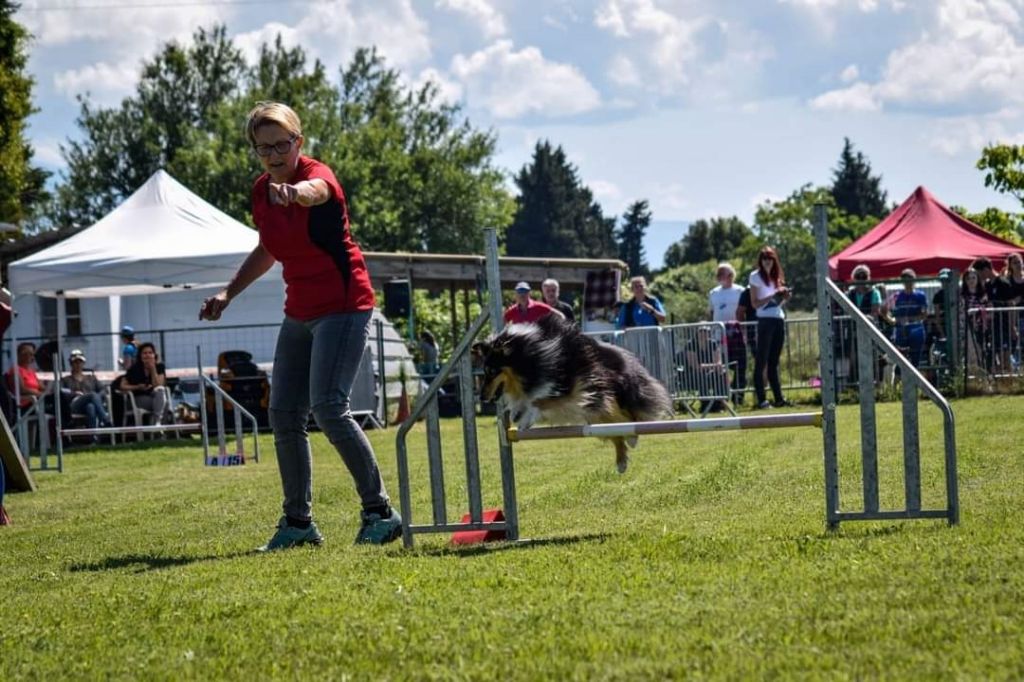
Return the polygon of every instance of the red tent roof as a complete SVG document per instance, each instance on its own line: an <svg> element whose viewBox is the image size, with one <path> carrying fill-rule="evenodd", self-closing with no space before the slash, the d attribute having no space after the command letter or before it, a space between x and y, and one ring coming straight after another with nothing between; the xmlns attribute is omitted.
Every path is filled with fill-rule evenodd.
<svg viewBox="0 0 1024 682"><path fill-rule="evenodd" d="M853 267L863 263L870 267L873 280L898 277L903 268L913 268L919 276L935 276L943 267L964 271L976 257L988 256L997 270L1001 268L1008 252L1024 250L1019 246L996 236L957 214L941 203L925 187L918 187L906 201L875 227L829 260L830 278L843 281L850 280Z"/></svg>

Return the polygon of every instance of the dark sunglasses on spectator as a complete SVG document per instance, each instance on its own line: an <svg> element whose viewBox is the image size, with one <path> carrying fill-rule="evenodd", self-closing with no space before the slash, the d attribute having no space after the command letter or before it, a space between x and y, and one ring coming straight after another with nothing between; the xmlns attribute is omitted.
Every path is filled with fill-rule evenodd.
<svg viewBox="0 0 1024 682"><path fill-rule="evenodd" d="M858 281L865 281L867 280L867 276L862 274L854 275L854 279Z"/></svg>

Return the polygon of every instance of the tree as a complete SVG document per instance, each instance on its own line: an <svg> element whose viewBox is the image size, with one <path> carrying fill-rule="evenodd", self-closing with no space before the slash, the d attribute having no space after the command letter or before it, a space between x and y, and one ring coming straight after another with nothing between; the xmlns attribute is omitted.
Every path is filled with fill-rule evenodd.
<svg viewBox="0 0 1024 682"><path fill-rule="evenodd" d="M709 305L708 292L714 285L716 269L716 262L710 260L700 263L683 265L664 270L657 275L651 283L651 290L660 298L667 312L679 323L693 322L705 319Z"/></svg>
<svg viewBox="0 0 1024 682"><path fill-rule="evenodd" d="M736 250L751 233L750 228L736 216L729 217L716 217L709 220L701 219L692 224L683 239L671 245L666 252L664 260L665 268L673 268L685 264L702 263L709 260L726 261L732 258Z"/></svg>
<svg viewBox="0 0 1024 682"><path fill-rule="evenodd" d="M1001 193L1006 193L1012 195L1024 205L1024 145L995 144L984 148L981 157L975 166L980 170L986 171L984 181L985 187L991 187Z"/></svg>
<svg viewBox="0 0 1024 682"><path fill-rule="evenodd" d="M201 144L213 138L215 117L226 98L238 94L245 72L245 63L240 52L227 36L225 27L219 26L211 30L197 29L190 45L183 46L173 42L167 43L153 60L144 63L135 95L124 99L118 108L96 109L85 95L79 97L81 109L77 123L83 134L81 141L71 141L61 150L69 168L58 192L60 222L84 224L94 222L114 208L160 168L172 168L179 153L186 145ZM179 177L187 185L190 178Z"/></svg>
<svg viewBox="0 0 1024 682"><path fill-rule="evenodd" d="M770 245L778 252L788 285L795 290L789 307L793 309L813 309L816 305L816 257L813 227L813 211L815 204L824 203L830 206L829 233L834 232L831 217L842 213L834 207L829 189L808 184L796 190L787 198L777 201L766 201L758 206L755 213L754 234L747 238L739 250L743 265L741 272L751 272L757 265L757 255L762 246Z"/></svg>
<svg viewBox="0 0 1024 682"><path fill-rule="evenodd" d="M595 202L591 191L580 182L575 166L569 163L561 146L553 148L550 141L537 142L531 163L525 164L514 180L521 194L516 198L516 212L507 235L506 246L508 255L595 258L615 257L617 250L614 235L614 219L604 217L601 207Z"/></svg>
<svg viewBox="0 0 1024 682"><path fill-rule="evenodd" d="M867 217L882 218L888 213L887 204L887 193L881 190L881 176L872 176L870 164L862 152L855 152L852 144L849 138L844 138L844 146L840 156L839 165L833 172L833 183L831 189L831 194L837 208L849 215L863 218Z"/></svg>
<svg viewBox="0 0 1024 682"><path fill-rule="evenodd" d="M12 18L20 6L8 0L0 0L0 221L21 225L34 216L34 210L48 198L44 186L49 173L32 165L33 149L25 138L25 120L34 111L31 102L32 79L26 73L28 32Z"/></svg>
<svg viewBox="0 0 1024 682"><path fill-rule="evenodd" d="M367 250L477 252L482 249L482 226L504 229L512 219L513 203L504 185L505 175L492 164L497 140L492 132L475 130L461 115L458 107L440 102L437 86L430 82L414 90L372 49L360 49L340 75L340 85L332 84L322 63L308 60L302 48L285 48L279 35L272 44L263 44L254 65L247 64L221 27L195 32L191 45L168 44L145 66L135 93L115 108L100 110L83 97L79 123L84 140L69 143L64 152L70 168L60 189L60 205L66 221L91 222L108 212L161 167L209 202L239 220L250 222L251 185L261 170L243 130L244 118L257 100L290 102L303 122L303 152L328 164L335 172L349 199L349 211L355 235Z"/></svg>
<svg viewBox="0 0 1024 682"><path fill-rule="evenodd" d="M1024 242L1024 214L1007 212L995 207L989 207L979 213L972 213L963 207L957 206L950 206L951 210L999 237L1019 243Z"/></svg>
<svg viewBox="0 0 1024 682"><path fill-rule="evenodd" d="M351 217L363 243L371 249L468 253L480 253L483 248L482 226L496 227L501 235L511 220L514 204L504 186L505 175L493 163L497 140L493 132L479 131L460 115L459 107L441 102L437 85L428 82L416 91L406 87L399 72L388 68L374 49L359 49L342 75L340 131L336 146L326 153L346 173L342 182L351 191Z"/></svg>
<svg viewBox="0 0 1024 682"><path fill-rule="evenodd" d="M622 218L622 224L616 233L619 249L619 258L626 263L631 274L647 276L650 272L645 257L643 241L646 231L650 225L652 216L648 202L644 200L638 200L628 207Z"/></svg>

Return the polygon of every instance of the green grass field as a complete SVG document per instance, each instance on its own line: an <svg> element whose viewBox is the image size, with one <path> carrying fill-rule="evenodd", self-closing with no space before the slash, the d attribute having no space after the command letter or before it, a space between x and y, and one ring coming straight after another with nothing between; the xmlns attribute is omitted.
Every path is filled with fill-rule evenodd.
<svg viewBox="0 0 1024 682"><path fill-rule="evenodd" d="M520 444L516 452L522 535L536 542L449 550L446 537L419 536L416 549L353 547L358 510L348 474L321 434L315 434L315 515L327 541L323 546L261 556L250 551L268 538L279 514L279 484L270 438L264 438L264 462L233 469L205 469L195 443L69 454L65 474L36 474L40 492L7 497L15 526L0 529L0 680L37 679L544 679L761 678L1021 679L1024 666L1024 397L996 397L957 402L962 524L952 529L937 521L847 524L836 534L825 533L820 431L808 429L667 436L643 438L627 475L616 475L611 447L591 440ZM901 503L899 405L880 405L883 503ZM941 431L937 411L922 403L925 503L942 504ZM840 411L843 508L858 507L856 407ZM459 456L460 423L445 423L450 514L466 511ZM481 434L487 506L500 504L494 430L489 419ZM412 442L418 520L429 517L422 427ZM370 434L395 498L394 430Z"/></svg>

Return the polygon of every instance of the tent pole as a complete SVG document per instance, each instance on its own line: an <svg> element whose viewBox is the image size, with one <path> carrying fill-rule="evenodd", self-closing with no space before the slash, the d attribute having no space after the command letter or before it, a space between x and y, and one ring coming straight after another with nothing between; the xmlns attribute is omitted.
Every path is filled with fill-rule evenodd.
<svg viewBox="0 0 1024 682"><path fill-rule="evenodd" d="M67 334L67 320L66 297L63 291L57 291L56 301L57 317L57 350L58 362L53 368L54 376L54 380L59 383L61 377L60 375L65 356L64 349L64 340Z"/></svg>

